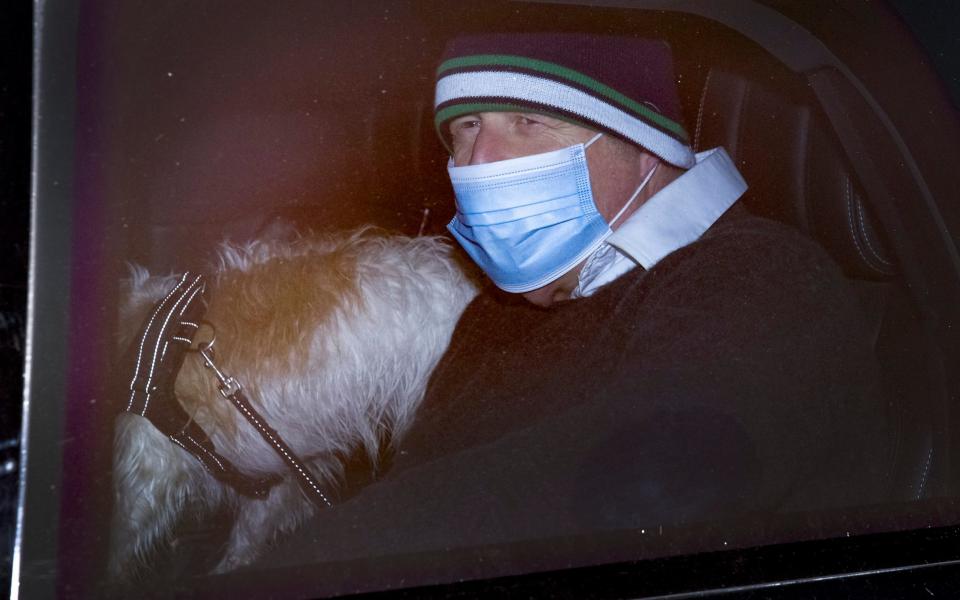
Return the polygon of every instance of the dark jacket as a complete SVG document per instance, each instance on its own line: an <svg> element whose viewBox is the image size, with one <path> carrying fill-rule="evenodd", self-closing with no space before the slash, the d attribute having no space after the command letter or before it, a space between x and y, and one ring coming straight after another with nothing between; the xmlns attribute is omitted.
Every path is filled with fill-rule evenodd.
<svg viewBox="0 0 960 600"><path fill-rule="evenodd" d="M790 228L749 215L735 206L697 242L669 255L648 272L638 268L587 297L544 309L495 293L482 294L467 308L456 329L449 349L434 373L427 396L388 473L349 501L324 512L287 549L286 561L323 560L580 536L699 523L740 516L847 507L884 500L889 462L886 404L880 399L871 339L847 280L819 247Z"/></svg>

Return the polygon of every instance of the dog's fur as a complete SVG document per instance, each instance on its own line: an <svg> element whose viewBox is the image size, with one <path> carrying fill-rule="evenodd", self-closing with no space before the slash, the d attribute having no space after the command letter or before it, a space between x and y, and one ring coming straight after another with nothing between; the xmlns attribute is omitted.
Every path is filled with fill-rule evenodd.
<svg viewBox="0 0 960 600"><path fill-rule="evenodd" d="M461 312L478 291L475 282L457 263L448 244L438 238L387 236L364 231L329 238L302 238L292 243L264 242L222 247L219 267L210 279L206 319L216 327L217 364L240 381L255 406L324 484L333 485L344 469L340 458L360 447L375 461L383 439L400 440L423 396L430 373L444 351ZM122 413L116 422L114 460L116 504L112 529L111 572L119 577L136 569L158 542L169 538L171 530L185 510L212 512L225 503L236 513L226 551L215 572L224 572L249 563L279 534L293 530L315 511L274 451L217 391L215 378L196 353L189 354L174 387L179 401L211 438L219 452L248 475L283 474L284 480L263 499L244 498L212 477L195 458L179 448L138 414ZM121 348L127 347L151 307L175 285L176 276L154 277L135 267L120 316Z"/></svg>

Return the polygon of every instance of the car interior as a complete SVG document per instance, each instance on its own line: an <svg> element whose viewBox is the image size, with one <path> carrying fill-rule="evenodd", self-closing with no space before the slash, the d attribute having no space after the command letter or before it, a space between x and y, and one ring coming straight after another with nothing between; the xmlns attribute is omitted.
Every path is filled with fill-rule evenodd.
<svg viewBox="0 0 960 600"><path fill-rule="evenodd" d="M875 347L898 431L892 500L913 500L940 495L945 489L947 470L939 463L946 460L945 431L935 431L937 423L943 423L946 405L944 382L937 382L926 370L927 343L915 307L882 223L878 224L855 171L850 167L834 134L806 85L805 77L787 72L759 54L738 67L712 66L703 84L694 139L697 151L722 145L736 159L752 190L745 199L752 212L795 226L822 245L857 288L875 332Z"/></svg>
<svg viewBox="0 0 960 600"><path fill-rule="evenodd" d="M425 2L297 3L287 11L272 11L264 3L179 4L168 10L111 1L89 3L80 21L78 73L76 203L91 216L72 225L93 232L79 236L72 253L90 252L84 268L94 275L101 306L74 308L80 321L94 313L108 331L118 283L130 261L162 274L203 267L223 241L352 228L368 223L410 235L442 235L454 208L445 172L446 154L434 131L432 109L433 68L446 39L464 31L533 30L540 28L660 37L671 43L687 127L697 152L723 145L751 187L744 200L751 212L792 225L822 245L851 281L874 332L874 346L887 395L885 407L897 429L888 496L874 512L879 526L841 514L834 525L764 541L755 531L740 546L832 537L851 521L870 531L956 524L956 508L943 509L936 524L911 514L911 506L956 495L955 462L958 379L949 366L957 357L957 340L945 328L955 314L958 281L948 225L956 215L939 216L926 151L910 152L889 115L865 86L872 75L853 72L812 33L788 27L790 10L807 19L804 9L757 5L749 15L692 2L692 9L670 11L668 2L645 2L636 10L626 2L573 3L491 2L480 7ZM103 402L79 419L67 411L65 436L82 440L60 487L86 499L60 515L60 561L82 538L95 540L89 553L64 571L78 589L97 589L109 518L109 436L113 407ZM111 348L105 339L91 355L86 382L95 390L109 388ZM957 164L957 148L942 151L943 164ZM480 572L491 576L514 575L509 566ZM389 588L443 581L440 575L429 581L384 584ZM689 554L728 549L681 546ZM193 589L213 589L226 581L219 578ZM99 442L77 432L103 432ZM351 580L342 591L365 589Z"/></svg>

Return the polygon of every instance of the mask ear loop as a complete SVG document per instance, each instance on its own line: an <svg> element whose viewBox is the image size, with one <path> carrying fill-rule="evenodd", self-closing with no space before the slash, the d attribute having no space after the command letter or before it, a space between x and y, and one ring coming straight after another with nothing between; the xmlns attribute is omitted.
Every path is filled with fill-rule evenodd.
<svg viewBox="0 0 960 600"><path fill-rule="evenodd" d="M604 134L602 133L604 132L599 132L583 145L585 150Z"/></svg>
<svg viewBox="0 0 960 600"><path fill-rule="evenodd" d="M660 164L659 161L649 172L636 190L630 198L608 224L611 227L623 214L638 196L650 180Z"/></svg>

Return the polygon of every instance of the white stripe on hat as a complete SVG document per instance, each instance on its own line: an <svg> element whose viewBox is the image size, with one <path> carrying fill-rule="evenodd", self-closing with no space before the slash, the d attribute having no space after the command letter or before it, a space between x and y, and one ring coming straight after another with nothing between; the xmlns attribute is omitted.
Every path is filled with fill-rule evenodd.
<svg viewBox="0 0 960 600"><path fill-rule="evenodd" d="M502 71L457 72L443 77L436 84L435 106L454 100L481 97L492 97L532 102L553 107L601 124L631 140L671 164L687 169L695 163L694 155L690 147L624 111L592 95L554 80L527 74Z"/></svg>

